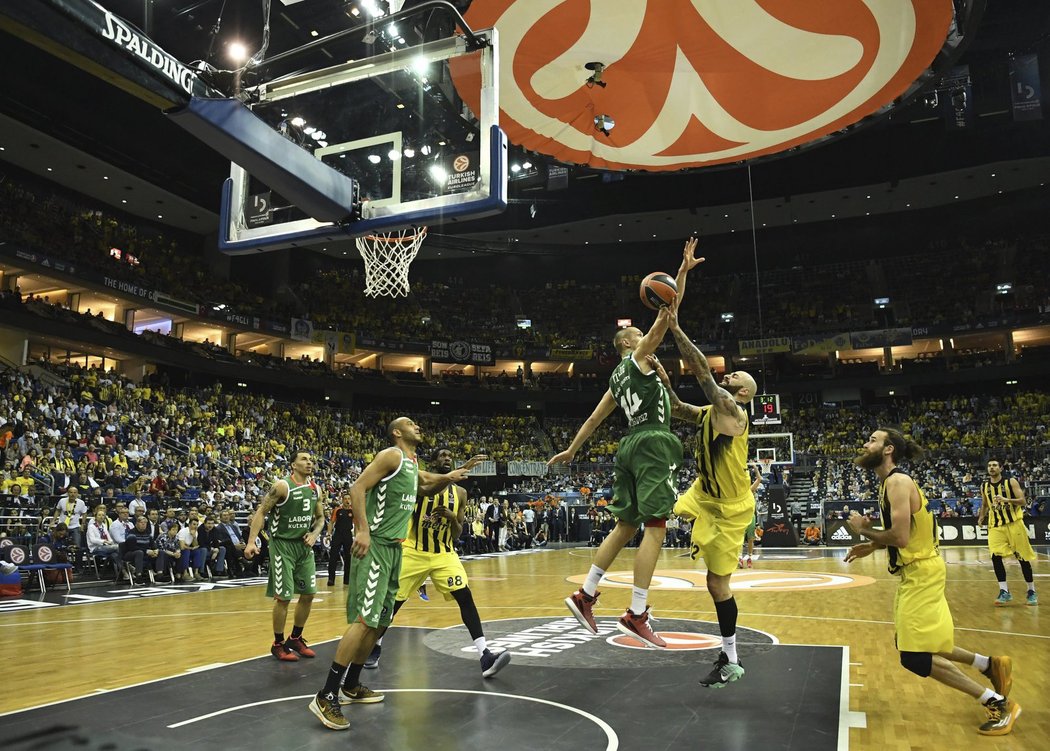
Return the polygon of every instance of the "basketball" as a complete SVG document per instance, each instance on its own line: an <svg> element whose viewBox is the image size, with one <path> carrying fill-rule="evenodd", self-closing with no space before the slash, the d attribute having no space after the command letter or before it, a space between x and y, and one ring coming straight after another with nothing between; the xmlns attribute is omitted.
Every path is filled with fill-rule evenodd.
<svg viewBox="0 0 1050 751"><path fill-rule="evenodd" d="M673 277L663 272L653 272L642 280L639 291L641 300L645 306L653 310L657 310L661 307L673 303L677 295L677 286Z"/></svg>

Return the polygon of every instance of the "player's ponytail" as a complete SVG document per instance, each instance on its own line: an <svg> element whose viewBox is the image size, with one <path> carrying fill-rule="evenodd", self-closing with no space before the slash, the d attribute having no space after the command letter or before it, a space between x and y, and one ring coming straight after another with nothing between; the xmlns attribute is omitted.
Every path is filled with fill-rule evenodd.
<svg viewBox="0 0 1050 751"><path fill-rule="evenodd" d="M906 437L901 431L891 428L880 427L879 430L886 433L887 437L886 442L893 446L893 457L894 463L898 463L903 460L915 460L921 458L924 452L922 448L913 440L909 437Z"/></svg>

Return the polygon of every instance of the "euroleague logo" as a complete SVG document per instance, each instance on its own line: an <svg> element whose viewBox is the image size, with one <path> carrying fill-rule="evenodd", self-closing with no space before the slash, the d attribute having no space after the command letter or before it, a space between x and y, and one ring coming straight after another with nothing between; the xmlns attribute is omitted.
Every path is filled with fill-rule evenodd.
<svg viewBox="0 0 1050 751"><path fill-rule="evenodd" d="M652 649L634 637L619 631L617 617L597 616L597 634L583 627L573 615L515 618L485 621L487 646L494 651L505 650L511 654L514 664L560 668L608 669L611 664L623 668L675 667L696 664L696 652L719 650L722 646L718 623L714 622L665 617L652 617L653 628L667 644L667 649ZM448 656L477 661L477 652L465 627L461 625L433 630L424 637L424 644L429 648ZM738 625L737 630L738 643L747 655L767 651L780 642L774 634Z"/></svg>
<svg viewBox="0 0 1050 751"><path fill-rule="evenodd" d="M470 166L470 158L464 155L460 155L455 158L453 162L453 168L457 173L467 170Z"/></svg>
<svg viewBox="0 0 1050 751"><path fill-rule="evenodd" d="M734 571L732 578L733 590L769 591L817 590L859 587L876 583L874 578L852 574L836 574L820 572L752 569ZM706 570L657 570L653 576L650 589L673 590L706 589ZM606 572L600 583L599 587L632 588L633 576L631 571ZM585 576L571 576L567 580L580 585L584 582Z"/></svg>
<svg viewBox="0 0 1050 751"><path fill-rule="evenodd" d="M499 32L501 125L511 142L565 161L612 169L672 170L736 161L778 152L834 133L888 106L925 72L944 43L953 13L951 0L837 0L833 3L800 3L793 0L738 0L716 3L693 0L654 0L597 4L580 0L473 0L465 19L474 28L496 27ZM457 89L477 112L477 86L457 85ZM587 64L596 62L605 66L595 78Z"/></svg>

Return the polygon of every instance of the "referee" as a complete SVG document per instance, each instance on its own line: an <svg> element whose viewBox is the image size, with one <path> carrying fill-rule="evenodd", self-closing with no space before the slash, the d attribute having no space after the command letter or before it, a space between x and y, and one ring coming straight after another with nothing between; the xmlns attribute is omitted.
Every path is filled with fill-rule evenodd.
<svg viewBox="0 0 1050 751"><path fill-rule="evenodd" d="M343 491L340 504L333 509L328 526L328 534L330 538L330 544L327 585L330 587L335 585L336 568L341 553L343 560L343 580L344 586L348 586L350 577L350 552L353 541L353 519L350 498L348 491Z"/></svg>

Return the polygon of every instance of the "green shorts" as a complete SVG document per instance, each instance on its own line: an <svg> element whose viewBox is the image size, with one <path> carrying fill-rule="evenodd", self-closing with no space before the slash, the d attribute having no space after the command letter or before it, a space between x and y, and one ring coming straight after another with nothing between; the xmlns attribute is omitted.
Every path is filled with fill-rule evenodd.
<svg viewBox="0 0 1050 751"><path fill-rule="evenodd" d="M648 520L667 519L678 497L677 474L683 460L683 447L677 436L667 430L643 430L629 434L621 440L616 454L614 467L613 500L607 508L618 520L637 527Z"/></svg>
<svg viewBox="0 0 1050 751"><path fill-rule="evenodd" d="M353 623L360 619L367 627L375 628L387 626L392 622L395 599L399 589L399 580L402 558L402 547L400 543L380 541L373 538L365 558L351 558L350 569L350 586L347 598L347 623Z"/></svg>
<svg viewBox="0 0 1050 751"><path fill-rule="evenodd" d="M271 538L269 542L269 575L266 596L283 601L290 601L294 594L316 594L316 573L314 552L301 540L293 540L277 538Z"/></svg>
<svg viewBox="0 0 1050 751"><path fill-rule="evenodd" d="M753 517L751 522L745 531L744 538L745 542L749 540L755 539L755 532L757 524L757 518Z"/></svg>

